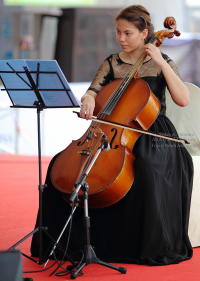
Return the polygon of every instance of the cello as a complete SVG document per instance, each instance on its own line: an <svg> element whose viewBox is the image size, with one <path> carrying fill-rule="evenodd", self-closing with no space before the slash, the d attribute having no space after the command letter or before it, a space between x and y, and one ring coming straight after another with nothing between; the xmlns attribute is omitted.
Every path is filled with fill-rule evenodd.
<svg viewBox="0 0 200 281"><path fill-rule="evenodd" d="M159 114L160 108L160 103L151 90L148 84L143 80L137 78L137 74L147 55L144 51L134 66L132 66L124 78L115 80L106 85L99 93L96 98L95 104L94 114L106 123L98 123L93 121L88 129L82 137L78 140L73 141L57 158L51 170L51 180L55 188L59 190L67 201L74 190L74 185L81 177L91 162L97 150L101 143L102 136L106 134L110 147L109 151L101 153L94 165L87 178L87 182L90 188L88 192L89 200L89 208L101 208L109 206L117 202L124 197L131 187L134 180L134 165L135 157L132 151L135 144L141 133L138 131L130 131L128 127L139 129L148 130L154 122ZM176 22L174 18L169 17L164 20L164 27L170 29L157 32L148 42L160 46L164 38L172 38L174 35L179 36L180 32L176 30ZM83 191L79 190L79 197L83 202ZM115 125L116 123L126 125L127 127L121 128ZM114 123L109 127L106 122Z"/></svg>

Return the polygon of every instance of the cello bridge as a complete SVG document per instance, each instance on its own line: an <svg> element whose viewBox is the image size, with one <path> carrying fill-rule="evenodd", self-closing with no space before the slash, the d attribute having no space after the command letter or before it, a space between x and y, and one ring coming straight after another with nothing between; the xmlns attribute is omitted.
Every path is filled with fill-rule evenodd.
<svg viewBox="0 0 200 281"><path fill-rule="evenodd" d="M79 154L84 155L90 155L91 151L93 150L89 148L90 149L83 149L83 150L78 152Z"/></svg>

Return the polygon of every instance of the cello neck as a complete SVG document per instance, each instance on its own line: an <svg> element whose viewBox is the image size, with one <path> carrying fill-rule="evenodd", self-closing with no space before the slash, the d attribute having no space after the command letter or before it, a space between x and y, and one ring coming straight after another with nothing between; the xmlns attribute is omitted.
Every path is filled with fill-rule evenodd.
<svg viewBox="0 0 200 281"><path fill-rule="evenodd" d="M147 53L144 51L140 56L135 64L129 71L123 80L125 79L130 82L134 77L141 67L143 63L147 56ZM157 39L157 37L155 36L151 38L148 43L155 44Z"/></svg>

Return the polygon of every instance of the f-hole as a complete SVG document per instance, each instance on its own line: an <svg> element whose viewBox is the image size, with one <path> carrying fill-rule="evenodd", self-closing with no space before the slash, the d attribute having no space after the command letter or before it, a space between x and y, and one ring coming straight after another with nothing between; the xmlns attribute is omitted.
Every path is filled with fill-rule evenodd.
<svg viewBox="0 0 200 281"><path fill-rule="evenodd" d="M118 145L114 145L114 146L113 148L113 143L116 137L117 133L118 132L116 128L112 128L111 131L112 132L114 132L114 134L110 142L110 148L113 149L117 149L118 147Z"/></svg>

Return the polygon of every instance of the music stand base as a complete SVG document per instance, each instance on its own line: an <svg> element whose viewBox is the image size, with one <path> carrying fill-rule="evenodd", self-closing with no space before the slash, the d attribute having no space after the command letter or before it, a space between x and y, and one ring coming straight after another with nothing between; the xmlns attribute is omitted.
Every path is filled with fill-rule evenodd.
<svg viewBox="0 0 200 281"><path fill-rule="evenodd" d="M89 246L84 246L84 257L83 261L75 272L72 273L70 277L72 279L76 279L76 278L79 273L86 265L91 264L99 264L106 267L116 270L124 274L126 273L127 269L122 267L118 267L102 261L97 258L93 248L90 244Z"/></svg>
<svg viewBox="0 0 200 281"><path fill-rule="evenodd" d="M37 228L24 237L8 249L7 251L11 251L15 249L15 247L17 247L19 245L27 239L32 235L39 231L39 227L37 227ZM38 261L28 256L23 253L20 253L24 256L29 259L38 264L42 264L44 261L44 259L42 259ZM47 228L46 227L42 227L41 229L50 240L55 243L55 240L51 237L47 231Z"/></svg>

